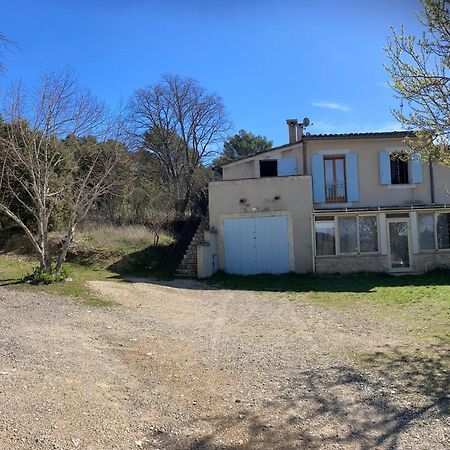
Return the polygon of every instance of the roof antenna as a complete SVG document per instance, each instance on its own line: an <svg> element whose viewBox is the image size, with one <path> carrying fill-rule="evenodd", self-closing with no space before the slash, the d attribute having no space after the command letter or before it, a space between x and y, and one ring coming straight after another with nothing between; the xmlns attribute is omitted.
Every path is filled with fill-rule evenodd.
<svg viewBox="0 0 450 450"><path fill-rule="evenodd" d="M312 125L309 119L310 118L305 117L301 123L298 123L297 128L298 126L297 137L297 142L301 141L304 132L304 128L309 127L307 126ZM309 133L306 134L309 135Z"/></svg>

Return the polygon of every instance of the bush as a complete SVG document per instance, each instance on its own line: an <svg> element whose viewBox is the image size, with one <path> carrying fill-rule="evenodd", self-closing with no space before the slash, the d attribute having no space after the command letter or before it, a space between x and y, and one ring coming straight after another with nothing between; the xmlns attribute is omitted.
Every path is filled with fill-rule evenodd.
<svg viewBox="0 0 450 450"><path fill-rule="evenodd" d="M63 281L69 278L69 270L64 265L59 276L57 276L55 271L53 268L50 272L44 270L39 267L35 267L32 272L26 275L23 280L24 281L34 285L44 284L47 285L57 282Z"/></svg>

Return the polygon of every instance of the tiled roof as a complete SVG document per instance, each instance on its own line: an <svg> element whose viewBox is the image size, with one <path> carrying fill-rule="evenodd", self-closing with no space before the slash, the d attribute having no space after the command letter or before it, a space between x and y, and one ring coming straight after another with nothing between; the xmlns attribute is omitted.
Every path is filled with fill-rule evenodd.
<svg viewBox="0 0 450 450"><path fill-rule="evenodd" d="M294 143L290 143L279 146L260 152L240 158L234 160L221 166L221 167L240 161L251 158L260 154L270 152L276 150L287 148L291 146L297 145L304 141L316 140L351 139L361 139L384 138L397 138L414 137L415 133L411 131L390 131L388 132L377 132L355 133L329 134L310 134L308 133L304 134L302 140Z"/></svg>
<svg viewBox="0 0 450 450"><path fill-rule="evenodd" d="M390 138L413 137L415 134L411 131L391 131L387 132L374 132L356 133L322 134L312 134L306 133L303 138L305 140L311 140L334 139L344 139L379 138Z"/></svg>

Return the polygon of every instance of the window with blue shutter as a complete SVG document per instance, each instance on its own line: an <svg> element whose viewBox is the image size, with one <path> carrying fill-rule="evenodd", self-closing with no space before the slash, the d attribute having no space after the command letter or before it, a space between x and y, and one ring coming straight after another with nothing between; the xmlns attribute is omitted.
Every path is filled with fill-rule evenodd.
<svg viewBox="0 0 450 450"><path fill-rule="evenodd" d="M311 157L311 167L313 190L313 195L314 203L325 203L325 190L324 167L323 156L319 154L312 154Z"/></svg>
<svg viewBox="0 0 450 450"><path fill-rule="evenodd" d="M379 153L379 164L380 180L380 184L388 185L391 184L391 166L390 153L385 151Z"/></svg>
<svg viewBox="0 0 450 450"><path fill-rule="evenodd" d="M416 153L414 153L411 157L411 177L410 182L414 184L417 183L423 183L423 166L422 159L420 155Z"/></svg>
<svg viewBox="0 0 450 450"><path fill-rule="evenodd" d="M278 176L292 176L297 175L297 159L295 158L282 158L278 160Z"/></svg>
<svg viewBox="0 0 450 450"><path fill-rule="evenodd" d="M352 202L359 202L359 185L358 162L357 153L348 153L345 158L346 171L347 185L347 201Z"/></svg>

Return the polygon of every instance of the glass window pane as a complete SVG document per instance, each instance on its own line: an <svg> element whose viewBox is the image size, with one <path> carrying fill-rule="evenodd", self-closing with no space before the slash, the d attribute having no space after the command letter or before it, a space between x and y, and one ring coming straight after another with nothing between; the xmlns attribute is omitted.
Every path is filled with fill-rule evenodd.
<svg viewBox="0 0 450 450"><path fill-rule="evenodd" d="M332 183L334 182L334 175L333 164L333 160L329 159L325 159L325 178L326 182L331 184Z"/></svg>
<svg viewBox="0 0 450 450"><path fill-rule="evenodd" d="M336 168L336 182L339 184L343 184L345 180L344 169L344 159L342 158L335 160Z"/></svg>
<svg viewBox="0 0 450 450"><path fill-rule="evenodd" d="M317 255L335 255L335 229L333 221L321 221L315 223L316 243L316 249Z"/></svg>
<svg viewBox="0 0 450 450"><path fill-rule="evenodd" d="M360 252L377 252L378 250L377 222L376 216L359 216L359 228L360 248Z"/></svg>
<svg viewBox="0 0 450 450"><path fill-rule="evenodd" d="M339 227L340 253L357 253L357 230L356 217L340 217L338 221Z"/></svg>
<svg viewBox="0 0 450 450"><path fill-rule="evenodd" d="M418 218L419 238L420 250L434 250L435 248L434 232L433 221L433 214L419 214Z"/></svg>
<svg viewBox="0 0 450 450"><path fill-rule="evenodd" d="M437 221L436 225L437 227L438 249L450 249L450 213L441 213L437 215Z"/></svg>

